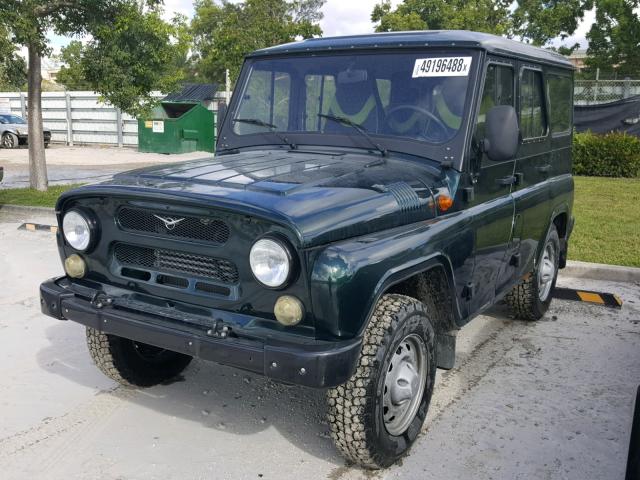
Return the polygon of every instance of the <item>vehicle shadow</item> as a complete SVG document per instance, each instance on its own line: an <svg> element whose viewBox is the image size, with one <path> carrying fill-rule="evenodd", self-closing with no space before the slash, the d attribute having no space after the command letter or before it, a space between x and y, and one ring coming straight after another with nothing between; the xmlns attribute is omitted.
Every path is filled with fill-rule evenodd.
<svg viewBox="0 0 640 480"><path fill-rule="evenodd" d="M277 383L260 376L228 367L194 359L183 374L170 383L146 389L140 389L123 398L162 414L169 418L174 417L190 421L203 428L219 430L238 435L251 435L273 427L291 444L320 459L340 466L345 464L334 447L328 433L329 428L326 422L325 391ZM72 322L59 322L47 328L45 332L49 345L37 353L38 366L47 372L64 377L80 385L116 394L126 389L109 380L94 366L84 343L84 330ZM202 444L203 449L210 447Z"/></svg>

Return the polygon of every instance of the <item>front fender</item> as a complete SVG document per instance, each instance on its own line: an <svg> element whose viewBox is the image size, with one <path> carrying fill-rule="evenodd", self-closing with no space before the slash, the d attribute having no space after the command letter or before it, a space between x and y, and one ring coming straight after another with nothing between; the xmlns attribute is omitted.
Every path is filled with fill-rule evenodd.
<svg viewBox="0 0 640 480"><path fill-rule="evenodd" d="M361 334L365 327L369 316L379 298L391 286L435 266L442 266L447 274L450 286L455 292L454 265L472 258L473 238L468 232L466 215L460 214L457 220L451 215L376 234L330 245L319 252L313 264L310 287L317 332L339 337L348 337ZM454 306L456 317L462 317L457 299Z"/></svg>

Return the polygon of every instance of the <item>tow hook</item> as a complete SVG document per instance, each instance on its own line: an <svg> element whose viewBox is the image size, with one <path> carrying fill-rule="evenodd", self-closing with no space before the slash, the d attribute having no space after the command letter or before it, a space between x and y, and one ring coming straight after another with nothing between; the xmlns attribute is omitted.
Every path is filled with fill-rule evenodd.
<svg viewBox="0 0 640 480"><path fill-rule="evenodd" d="M213 328L207 330L207 335L217 338L225 338L229 335L231 331L231 326L225 325L224 321L220 319L216 319Z"/></svg>
<svg viewBox="0 0 640 480"><path fill-rule="evenodd" d="M114 299L107 295L102 292L97 292L91 300L91 303L95 308L100 309L105 306L109 306L113 304Z"/></svg>

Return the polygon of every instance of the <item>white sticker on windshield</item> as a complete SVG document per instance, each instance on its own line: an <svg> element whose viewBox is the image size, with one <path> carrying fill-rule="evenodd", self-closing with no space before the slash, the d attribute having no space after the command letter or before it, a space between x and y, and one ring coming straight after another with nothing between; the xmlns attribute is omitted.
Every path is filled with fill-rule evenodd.
<svg viewBox="0 0 640 480"><path fill-rule="evenodd" d="M438 58L433 58L417 59L413 71L412 78L427 77L465 76L468 76L470 69L472 57L442 57Z"/></svg>

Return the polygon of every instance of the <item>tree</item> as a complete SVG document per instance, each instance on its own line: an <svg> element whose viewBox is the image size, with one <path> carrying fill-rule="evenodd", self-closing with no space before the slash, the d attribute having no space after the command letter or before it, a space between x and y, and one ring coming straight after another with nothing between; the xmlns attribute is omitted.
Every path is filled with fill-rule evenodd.
<svg viewBox="0 0 640 480"><path fill-rule="evenodd" d="M211 0L197 0L195 4L195 14L191 24L194 37L194 52L195 68L199 77L212 81L223 82L225 78L225 70L229 68L232 81L237 78L245 55L254 50L293 41L300 37L308 38L322 34L318 22L322 17L321 8L326 0L247 0L241 3L234 3L224 0L219 4Z"/></svg>
<svg viewBox="0 0 640 480"><path fill-rule="evenodd" d="M81 41L73 40L66 47L62 47L59 60L65 64L61 66L56 78L56 82L62 85L69 90L88 90L92 88L91 83L86 78L85 72L82 65L82 60L85 49Z"/></svg>
<svg viewBox="0 0 640 480"><path fill-rule="evenodd" d="M151 93L155 91L169 92L175 89L184 74L176 67L178 60L186 55L188 45L174 24L167 23L162 19L160 9L142 13L135 5L122 5L120 15L103 21L92 30L93 38L87 44L81 63L86 77L93 89L101 94L111 104L134 116L145 115L156 102Z"/></svg>
<svg viewBox="0 0 640 480"><path fill-rule="evenodd" d="M26 82L26 63L23 58L18 55L15 46L10 40L6 29L0 24L0 91L4 91L19 90Z"/></svg>
<svg viewBox="0 0 640 480"><path fill-rule="evenodd" d="M30 186L39 190L47 190L47 179L42 122L41 97L42 87L41 58L50 53L46 36L49 31L72 37L88 36L92 37L81 60L87 79L105 100L127 112L135 114L150 104L149 91L167 88L179 79L179 72L170 72L174 64L165 62L173 56L178 48L172 40L173 26L164 23L160 16L160 0L1 0L0 5L0 26L6 30L13 45L26 47L28 54L28 106Z"/></svg>
<svg viewBox="0 0 640 480"><path fill-rule="evenodd" d="M589 42L587 62L588 67L592 70L599 68L606 72L615 72L623 76L630 75L637 75L640 71L640 18L637 12L640 5L640 0L597 0L596 20L587 34L587 38Z"/></svg>
<svg viewBox="0 0 640 480"><path fill-rule="evenodd" d="M574 33L584 16L585 11L592 10L595 0L519 0L512 16L513 28L514 33L538 46L543 46L555 38L565 39Z"/></svg>
<svg viewBox="0 0 640 480"><path fill-rule="evenodd" d="M384 0L379 4L375 6L372 15L372 20L376 24L376 32L423 29L437 30L442 29L461 29L479 31L497 34L505 34L509 32L510 24L509 8L512 2L508 0L453 0L445 2L440 0L405 0L394 9L392 9L390 0Z"/></svg>
<svg viewBox="0 0 640 480"><path fill-rule="evenodd" d="M376 31L390 31L424 29L460 29L478 31L511 37L516 37L539 46L547 45L550 40L559 37L564 39L575 31L586 10L592 9L594 0L522 0L515 2L508 0L452 0L447 2L439 0L405 0L393 10L389 0L384 0L375 6L372 15L372 20L376 25Z"/></svg>

